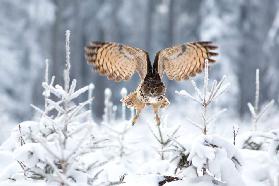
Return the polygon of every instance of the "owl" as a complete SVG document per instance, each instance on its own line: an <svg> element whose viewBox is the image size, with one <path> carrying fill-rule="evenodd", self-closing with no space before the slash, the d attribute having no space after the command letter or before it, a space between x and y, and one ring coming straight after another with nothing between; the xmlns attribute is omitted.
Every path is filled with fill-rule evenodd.
<svg viewBox="0 0 279 186"><path fill-rule="evenodd" d="M147 106L152 106L154 112L157 125L160 124L159 110L168 106L170 102L168 100L166 96L166 87L162 80L164 73L171 80L181 81L182 80L186 80L200 72L204 69L206 59L210 64L216 61L211 57L219 55L214 50L218 48L211 42L200 41L198 42L190 42L163 49L156 53L154 61L152 66L149 56L147 52L141 49L126 45L110 42L92 42L87 46L85 48L85 56L88 63L92 65L100 74L108 77L108 79L118 82L124 80L129 80L136 71L139 74L140 82L135 91L132 92L127 96L121 100L128 108L134 108L136 113L132 120L132 125L134 125L139 117L142 110Z"/></svg>

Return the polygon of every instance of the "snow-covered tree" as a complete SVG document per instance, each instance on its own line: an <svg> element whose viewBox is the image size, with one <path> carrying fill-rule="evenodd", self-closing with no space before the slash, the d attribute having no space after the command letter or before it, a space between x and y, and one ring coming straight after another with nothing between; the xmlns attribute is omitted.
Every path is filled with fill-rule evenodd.
<svg viewBox="0 0 279 186"><path fill-rule="evenodd" d="M173 139L174 141L177 137L177 132L179 131L180 127L181 126L174 127L170 127L167 122L167 117L165 118L163 118L163 122L159 125L153 126L155 125L150 125L155 127L149 127L150 130L153 136L157 142L159 147L157 147L155 148L157 152L160 156L161 160L163 160L167 159L166 155L169 150L168 148L171 146Z"/></svg>
<svg viewBox="0 0 279 186"><path fill-rule="evenodd" d="M187 92L186 90L176 91L177 94L189 98L198 103L201 109L201 122L199 123L186 118L189 122L201 130L205 135L207 134L211 124L213 124L218 116L222 114L226 109L221 110L216 113L210 113L209 115L209 108L212 103L216 102L217 98L222 94L225 92L229 85L228 83L224 85L224 82L226 78L226 76L222 76L224 77L218 82L214 80L211 87L209 89L209 81L208 62L206 59L205 64L205 70L204 74L203 87L201 91L197 86L196 82L194 80L190 80L195 90L195 95L194 96Z"/></svg>
<svg viewBox="0 0 279 186"><path fill-rule="evenodd" d="M15 158L19 165L22 171L7 174L2 178L14 179L16 182L18 178L16 175L21 173L27 179L45 180L48 183L57 183L62 186L79 184L86 185L91 185L95 184L97 177L101 173L100 163L98 158L92 158L88 159L89 154L93 157L94 151L99 148L99 141L93 136L92 131L94 124L91 119L87 119L91 116L91 110L85 110L87 105L91 104L92 98L80 103L76 104L74 100L78 98L80 95L92 90L92 85L86 86L80 89L76 89L76 79L70 80L70 31L66 31L66 60L64 74L64 86L54 85L55 77L53 76L49 82L48 75L48 62L46 66L45 80L42 84L44 90L43 94L45 98L45 105L44 109L33 106L41 115L39 121L35 122L26 122L18 125L18 144L14 145Z"/></svg>

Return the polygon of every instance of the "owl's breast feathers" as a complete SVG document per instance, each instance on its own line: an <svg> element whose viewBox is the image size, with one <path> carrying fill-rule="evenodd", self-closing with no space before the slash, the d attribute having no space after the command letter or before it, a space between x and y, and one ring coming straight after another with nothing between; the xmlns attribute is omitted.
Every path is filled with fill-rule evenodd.
<svg viewBox="0 0 279 186"><path fill-rule="evenodd" d="M137 91L137 95L138 99L146 104L153 104L158 102L162 100L165 96L166 88L160 77L158 73L150 72L152 73L148 73L144 79L140 84L138 87Z"/></svg>

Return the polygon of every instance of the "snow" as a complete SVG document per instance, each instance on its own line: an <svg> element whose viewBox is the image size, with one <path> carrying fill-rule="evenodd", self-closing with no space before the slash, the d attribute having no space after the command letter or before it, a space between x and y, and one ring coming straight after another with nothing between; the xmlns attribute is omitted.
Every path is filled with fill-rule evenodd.
<svg viewBox="0 0 279 186"><path fill-rule="evenodd" d="M0 165L0 169L2 170L6 167L13 162L14 158L13 160L13 153L12 153L8 151L0 150L0 160L1 158Z"/></svg>
<svg viewBox="0 0 279 186"><path fill-rule="evenodd" d="M122 185L127 186L132 186L132 185L136 186L140 186L144 185L149 186L153 186L158 185L158 182L163 178L158 177L158 175L154 174L156 175L149 174L147 175L133 175L127 176L127 180L125 180L129 183L125 183Z"/></svg>

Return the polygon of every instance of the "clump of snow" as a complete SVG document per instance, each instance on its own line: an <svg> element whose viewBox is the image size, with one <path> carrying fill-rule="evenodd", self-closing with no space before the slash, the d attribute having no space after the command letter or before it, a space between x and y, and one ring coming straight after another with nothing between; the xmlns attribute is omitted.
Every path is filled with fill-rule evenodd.
<svg viewBox="0 0 279 186"><path fill-rule="evenodd" d="M244 185L244 183L239 172L239 168L242 163L241 157L235 146L226 140L220 137L216 136L198 136L193 143L188 159L196 169L198 176L202 176L207 175L212 176L213 180L226 183L229 185L239 184L240 185Z"/></svg>

